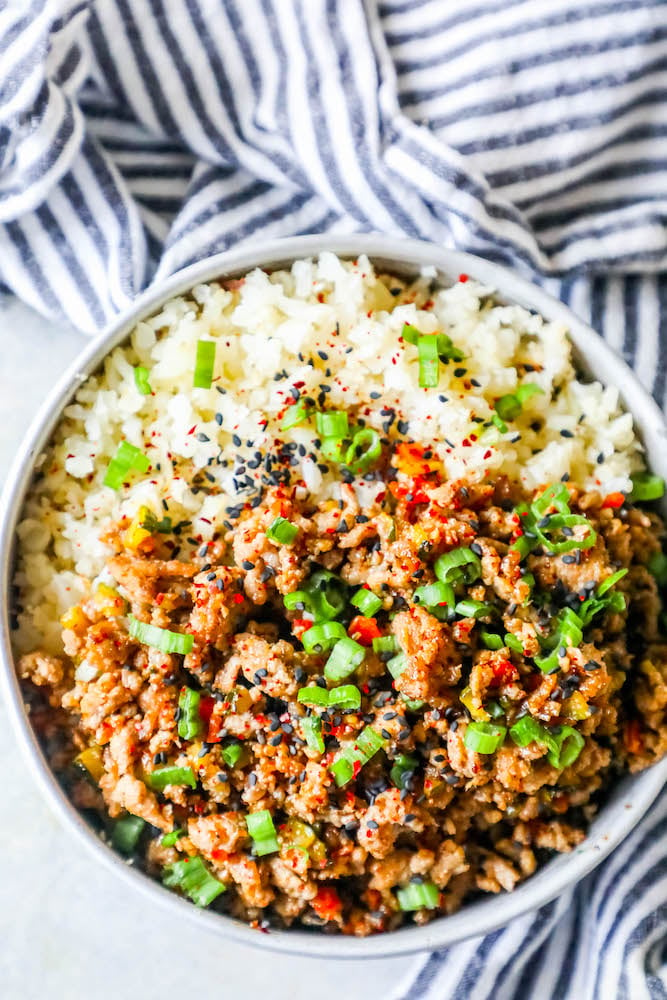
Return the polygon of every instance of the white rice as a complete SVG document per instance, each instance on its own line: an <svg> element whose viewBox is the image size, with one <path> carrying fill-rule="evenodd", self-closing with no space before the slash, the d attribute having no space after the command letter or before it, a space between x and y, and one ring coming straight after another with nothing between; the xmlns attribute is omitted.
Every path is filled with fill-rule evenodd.
<svg viewBox="0 0 667 1000"><path fill-rule="evenodd" d="M190 294L167 302L158 314L136 325L126 345L110 353L101 372L85 381L63 416L50 450L37 463L43 475L32 489L19 530L18 580L21 608L15 642L20 652L41 645L55 652L61 649L59 617L86 594L103 569L108 550L98 537L104 526L147 505L160 517L166 501L172 522L192 521L185 534L207 540L222 527L227 508L247 502L249 490L237 493L234 482L257 481L264 470L247 467L257 451L271 451L275 438L303 445L307 453L291 471L316 501L336 493L337 475L323 473L310 456L315 430L312 421L282 433L279 425L292 388L316 399L327 384L326 409L362 408L367 424L381 430L390 406L407 425L407 435L435 450L449 478L492 479L502 473L532 488L569 476L572 481L603 494L631 489L630 476L644 465L630 415L620 410L617 389L576 379L566 328L519 307L493 304L493 290L471 280L429 293L427 277L417 286L421 303L431 294L432 308L423 309L388 290L395 282L377 276L366 257L350 263L324 252L318 260L295 261L290 271L268 274L255 269L236 290L227 290L215 283L195 287ZM420 389L417 349L399 340L404 322L424 332L445 331L466 356L464 362L441 365L439 389ZM519 381L537 383L545 394L532 396L505 434L490 426L474 441L475 417L490 420L496 398L516 389ZM154 466L146 475L133 474L131 487L117 492L101 484L107 467L122 439L148 453ZM197 340L209 338L217 342L213 388L192 389ZM152 395L142 396L136 388L133 367L139 364L148 368ZM192 488L192 475L205 471L220 492L211 496ZM534 366L537 370L519 377L518 364Z"/></svg>

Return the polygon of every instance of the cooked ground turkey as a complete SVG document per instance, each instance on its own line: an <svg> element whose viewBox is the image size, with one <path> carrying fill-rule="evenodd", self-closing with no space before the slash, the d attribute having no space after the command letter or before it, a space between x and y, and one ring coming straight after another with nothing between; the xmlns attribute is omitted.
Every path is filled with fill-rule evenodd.
<svg viewBox="0 0 667 1000"><path fill-rule="evenodd" d="M114 552L107 565L120 591L104 586L65 616L63 659L36 651L19 662L36 728L74 801L108 833L126 813L145 819L134 860L157 878L172 863L197 855L228 889L211 906L262 928L299 923L362 936L451 913L475 893L511 890L553 851L567 851L580 842L605 791L618 773L651 765L667 747L667 644L660 628L661 601L647 562L660 550L664 527L654 514L569 487L571 512L586 515L598 535L594 546L553 556L538 547L524 559L510 546L521 532L519 488L503 480L488 486L431 479L411 485L390 480L374 505L361 510L351 487L342 485L341 499L313 509L287 488L274 490L230 532L187 561L170 560L166 537L156 532L136 546L123 522L107 533ZM359 710L307 705L296 699L304 686L336 687L322 676L328 653L306 653L300 639L313 622L302 603L287 612L283 597L305 587L319 569L335 574L345 598L337 619L366 650L364 661L342 682L362 691ZM508 735L492 753L476 752L465 737L469 727L488 720L507 729L527 715L556 735L569 725L584 737L584 746L571 766L555 767L543 742L518 746ZM559 647L555 671L546 674L534 663L559 611L581 608L605 579L621 568L629 571L612 589L626 596L627 612L604 606L590 622L579 645ZM414 589L433 582L436 557L458 548L469 548L479 560L479 574L469 583L458 580L456 597L494 605L477 618L419 606ZM193 649L184 656L147 646L130 635L128 612L144 623L194 636ZM352 778L338 786L330 768L369 726L383 743L367 762L354 762ZM258 855L245 817L269 809L278 836L273 850ZM437 905L407 913L399 908L398 890L420 882L438 887ZM197 781L152 789L150 774L167 764L191 769ZM194 738L178 736L185 688L200 693ZM387 665L392 653L373 651L372 637L393 635L404 658L394 677ZM348 602L360 586L382 599L371 619ZM290 545L272 541L266 532L279 516L299 529ZM303 719L320 718L324 752L307 740ZM161 838L173 830L181 831L166 847Z"/></svg>

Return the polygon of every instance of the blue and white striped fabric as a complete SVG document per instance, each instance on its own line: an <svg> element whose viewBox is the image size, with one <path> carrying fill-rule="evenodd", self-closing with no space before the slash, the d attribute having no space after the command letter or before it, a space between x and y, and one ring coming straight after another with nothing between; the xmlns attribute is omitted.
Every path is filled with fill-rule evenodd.
<svg viewBox="0 0 667 1000"><path fill-rule="evenodd" d="M667 7L662 0L468 0L179 0L7 0L0 7L0 282L42 313L93 333L151 281L205 255L252 240L310 232L382 231L424 238L474 252L521 269L565 300L631 362L663 407L666 400L667 282ZM395 996L431 1000L605 1000L667 997L667 849L661 844L667 825L667 798L662 798L632 837L577 891L500 931L426 958Z"/></svg>

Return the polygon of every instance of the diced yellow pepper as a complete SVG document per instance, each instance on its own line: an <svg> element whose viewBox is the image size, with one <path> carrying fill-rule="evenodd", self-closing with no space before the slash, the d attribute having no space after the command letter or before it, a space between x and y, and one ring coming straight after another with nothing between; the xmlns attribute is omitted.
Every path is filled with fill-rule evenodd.
<svg viewBox="0 0 667 1000"><path fill-rule="evenodd" d="M77 632L84 631L88 623L88 619L79 605L75 605L66 611L60 618L60 623L63 628Z"/></svg>
<svg viewBox="0 0 667 1000"><path fill-rule="evenodd" d="M155 516L147 506L140 506L125 534L124 539L125 546L133 551L138 551L142 544L148 539L152 537L151 532L142 526L144 522L148 521Z"/></svg>
<svg viewBox="0 0 667 1000"><path fill-rule="evenodd" d="M126 609L126 602L115 588L101 582L97 587L93 596L94 602L97 608L107 616L116 616L124 614Z"/></svg>
<svg viewBox="0 0 667 1000"><path fill-rule="evenodd" d="M579 691L575 691L571 696L562 703L563 714L572 719L578 721L586 719L591 714L587 703L583 695Z"/></svg>
<svg viewBox="0 0 667 1000"><path fill-rule="evenodd" d="M102 751L99 746L93 745L80 752L74 760L75 765L85 771L95 784L99 784L99 782L104 773L104 767L102 757Z"/></svg>
<svg viewBox="0 0 667 1000"><path fill-rule="evenodd" d="M424 458L425 449L416 443L402 442L397 445L392 464L403 473L411 478L427 475L432 472L442 470L442 462L435 457Z"/></svg>
<svg viewBox="0 0 667 1000"><path fill-rule="evenodd" d="M476 721L488 721L491 717L489 713L484 709L480 702L475 699L469 686L468 686L460 693L460 700L467 709L472 717Z"/></svg>

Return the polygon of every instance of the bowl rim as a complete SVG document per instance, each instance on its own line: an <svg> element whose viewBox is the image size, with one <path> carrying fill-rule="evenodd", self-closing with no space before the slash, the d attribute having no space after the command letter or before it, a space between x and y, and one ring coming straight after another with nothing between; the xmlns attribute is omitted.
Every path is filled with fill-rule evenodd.
<svg viewBox="0 0 667 1000"><path fill-rule="evenodd" d="M0 593L11 594L13 556L16 528L35 463L74 392L110 351L126 338L138 321L156 311L168 298L184 293L198 283L238 275L256 267L274 270L297 259L329 251L347 259L364 254L381 267L408 272L433 267L449 280L463 273L493 287L502 299L525 306L567 326L580 362L605 385L615 385L645 444L653 469L667 479L667 434L662 413L626 363L594 331L551 295L519 274L478 257L425 242L378 235L323 235L279 239L217 254L185 267L142 293L91 342L62 375L37 412L13 461L0 500ZM667 778L667 757L642 773L623 779L594 821L586 840L572 853L554 858L512 892L469 903L451 916L443 916L422 927L409 927L367 938L353 938L296 930L260 932L229 916L200 909L166 889L116 854L82 819L48 767L24 707L11 648L8 601L5 596L0 609L0 687L16 736L31 770L49 805L78 842L108 869L162 907L232 941L294 955L340 959L400 956L441 948L469 938L484 935L549 902L582 879L625 839L659 794Z"/></svg>

